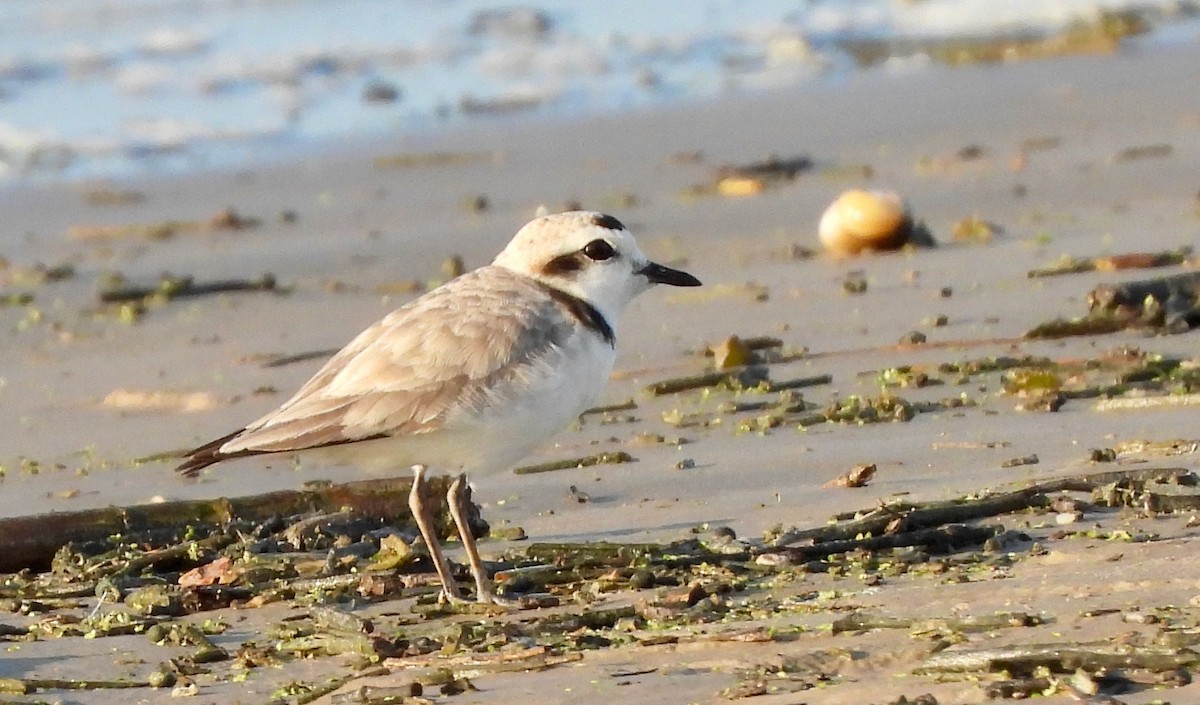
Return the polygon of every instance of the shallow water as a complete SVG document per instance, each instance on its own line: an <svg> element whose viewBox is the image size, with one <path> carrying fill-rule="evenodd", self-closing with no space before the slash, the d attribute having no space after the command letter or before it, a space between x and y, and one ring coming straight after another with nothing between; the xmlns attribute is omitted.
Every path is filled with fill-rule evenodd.
<svg viewBox="0 0 1200 705"><path fill-rule="evenodd" d="M1146 8L1159 32L1187 42L1197 37L1196 24L1170 2L1135 3L1130 0L1023 0L1000 5L984 0L933 0L917 3L864 0L738 2L734 0L584 3L544 0L514 12L488 0L433 2L429 0L256 0L69 0L55 3L11 2L0 4L0 179L29 180L150 174L247 163L268 154L275 157L337 137L427 131L448 123L493 118L496 114L581 115L756 88L796 84L854 69L841 43L848 40L1047 33L1111 9ZM917 70L927 62L918 55L889 61L892 69Z"/></svg>

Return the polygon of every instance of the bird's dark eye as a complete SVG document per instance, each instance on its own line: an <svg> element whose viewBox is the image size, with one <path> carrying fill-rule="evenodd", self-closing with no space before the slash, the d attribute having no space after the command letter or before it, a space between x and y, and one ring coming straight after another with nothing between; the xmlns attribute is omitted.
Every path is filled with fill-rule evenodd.
<svg viewBox="0 0 1200 705"><path fill-rule="evenodd" d="M586 256L595 261L599 261L606 260L614 256L616 253L613 247L606 241L602 239L597 239L588 243L582 250Z"/></svg>

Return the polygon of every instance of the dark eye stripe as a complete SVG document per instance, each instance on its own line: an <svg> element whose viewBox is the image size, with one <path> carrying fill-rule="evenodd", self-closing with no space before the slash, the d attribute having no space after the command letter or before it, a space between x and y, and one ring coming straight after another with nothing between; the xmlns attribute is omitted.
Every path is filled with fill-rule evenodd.
<svg viewBox="0 0 1200 705"><path fill-rule="evenodd" d="M566 274L580 270L585 266L585 257L579 252L556 257L545 264L542 268L543 273L550 276Z"/></svg>

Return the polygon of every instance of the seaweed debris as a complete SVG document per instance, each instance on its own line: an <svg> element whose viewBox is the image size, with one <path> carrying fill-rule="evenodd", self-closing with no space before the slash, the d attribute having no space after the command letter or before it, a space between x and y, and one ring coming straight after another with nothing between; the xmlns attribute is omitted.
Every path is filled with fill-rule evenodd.
<svg viewBox="0 0 1200 705"><path fill-rule="evenodd" d="M517 595L543 591L559 598L559 606L515 615L491 606L453 608L433 603L436 585L418 553L411 552L412 533L400 511L387 520L338 494L333 506L296 513L271 495L247 503L273 514L237 517L226 501L192 504L190 518L169 506L182 531L130 521L146 508L111 509L125 518L125 527L104 539L68 540L58 550L48 571L34 565L0 578L0 613L36 617L0 629L0 642L140 635L177 655L158 664L136 664L121 677L103 680L38 677L32 674L0 679L0 691L19 694L110 688L173 688L182 694L216 686L234 676L273 683L272 703L304 703L326 696L339 703L416 702L427 695L452 696L473 691L476 680L505 672L528 672L581 661L587 652L689 643L773 643L779 662L738 662L727 668L734 684L721 691L727 698L838 686L847 665L860 658L852 645L880 630L908 630L915 639L936 645L913 668L914 678L970 678L986 694L1012 698L1035 679L1045 688L1148 684L1160 688L1185 682L1200 656L1190 650L1189 607L1150 615L1167 628L1157 640L992 646L974 643L997 632L1055 623L1055 615L1027 611L914 616L840 607L836 596L861 585L881 589L889 582L931 576L948 585L1040 557L1055 540L1105 540L1092 530L1075 532L1027 519L1067 511L1114 518L1132 510L1157 517L1185 506L1159 503L1158 497L1197 496L1197 476L1185 469L1158 466L1069 476L947 501L915 502L896 500L836 517L827 525L769 532L762 538L739 538L727 529L699 530L691 537L665 543L536 543L512 549L490 565L502 590ZM230 625L204 615L235 604L241 615L278 603L291 608L267 613L265 633L242 642L218 638ZM406 487L395 486L368 502L402 506ZM301 659L312 679L287 681L287 664ZM849 639L820 649L817 642L828 638ZM812 620L827 619L828 629L813 629ZM807 580L822 581L823 591L805 586ZM5 525L4 544L17 536ZM218 522L210 531L197 516ZM26 526L48 527L44 518Z"/></svg>

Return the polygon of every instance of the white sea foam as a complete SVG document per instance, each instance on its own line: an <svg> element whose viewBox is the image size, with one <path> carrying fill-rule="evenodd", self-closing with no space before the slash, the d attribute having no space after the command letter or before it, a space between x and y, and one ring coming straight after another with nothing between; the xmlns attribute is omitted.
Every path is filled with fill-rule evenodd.
<svg viewBox="0 0 1200 705"><path fill-rule="evenodd" d="M1195 0L1074 0L815 0L811 1L670 0L579 3L569 0L534 0L516 11L490 0L431 3L426 0L288 0L58 0L52 3L0 3L0 168L7 175L45 178L116 174L163 167L157 156L169 146L173 168L236 162L243 140L269 134L287 144L440 123L448 105L455 120L484 119L487 113L522 109L535 113L552 103L554 114L602 111L744 88L787 85L856 66L844 49L848 41L1048 34L1106 11L1135 10L1175 42L1200 38ZM363 100L364 88L376 81L395 87L401 98L384 106ZM916 70L929 60L912 52L895 54L881 66Z"/></svg>

